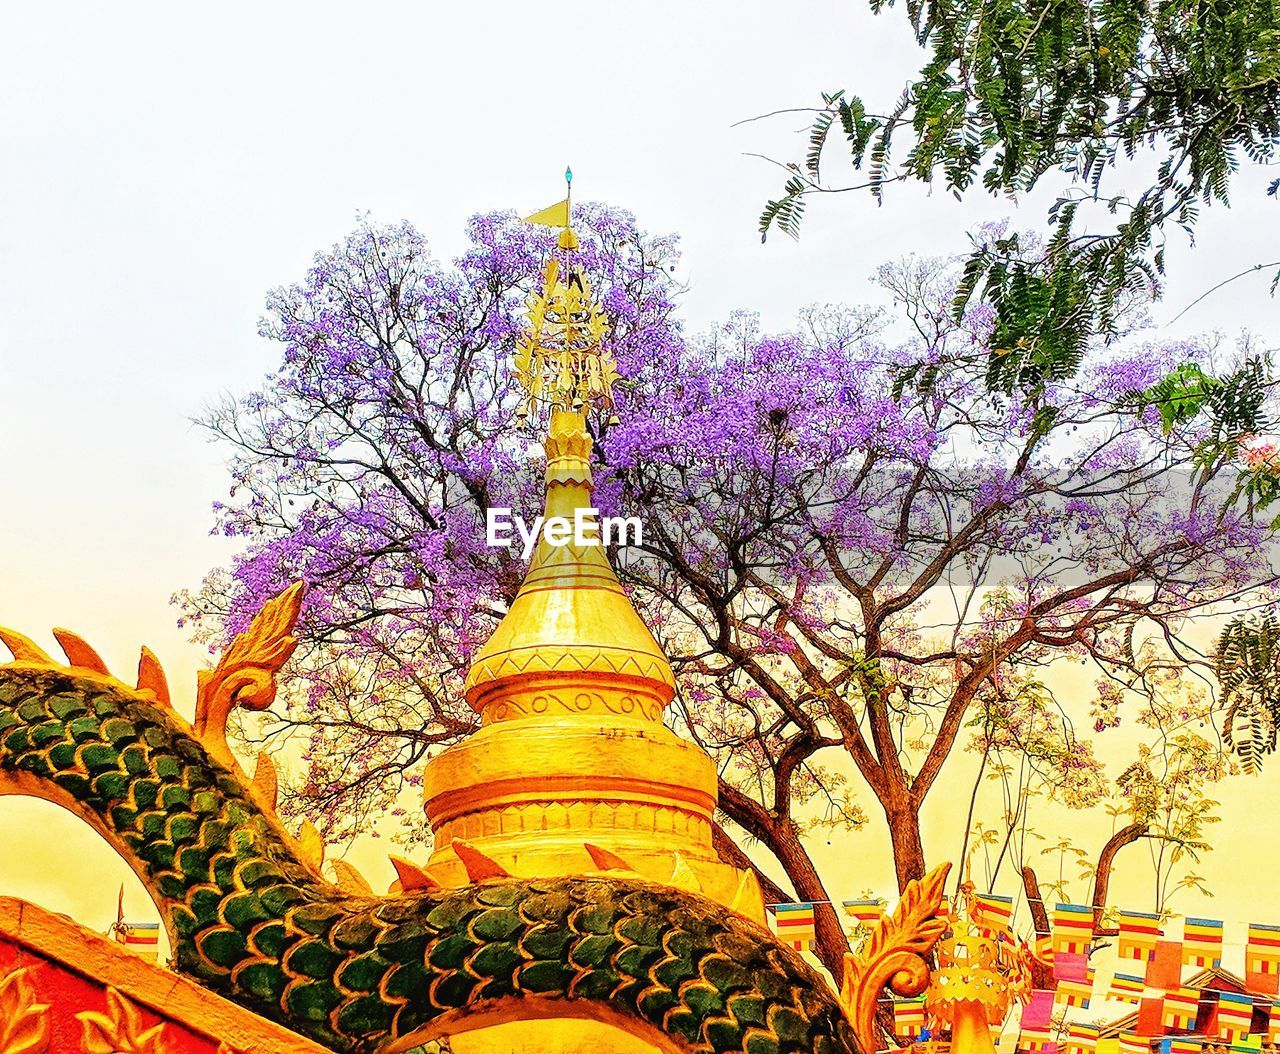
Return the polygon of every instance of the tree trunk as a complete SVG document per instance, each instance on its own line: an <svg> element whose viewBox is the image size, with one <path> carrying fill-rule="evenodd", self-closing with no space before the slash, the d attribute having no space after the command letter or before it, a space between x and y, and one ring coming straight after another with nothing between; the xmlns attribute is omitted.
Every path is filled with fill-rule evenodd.
<svg viewBox="0 0 1280 1054"><path fill-rule="evenodd" d="M844 970L844 957L850 950L848 940L841 926L836 908L831 902L816 869L788 819L777 823L769 844L793 884L800 899L814 903L815 926L818 958L830 973L837 989L842 981Z"/></svg>
<svg viewBox="0 0 1280 1054"><path fill-rule="evenodd" d="M1116 832L1108 841L1100 853L1094 876L1094 887L1091 903L1093 910L1093 935L1098 936L1112 936L1117 934L1119 930L1103 928L1102 923L1114 859L1119 850L1147 835L1149 828L1146 824L1134 823Z"/></svg>
<svg viewBox="0 0 1280 1054"><path fill-rule="evenodd" d="M1041 938L1050 936L1050 921L1041 894L1037 877L1032 867L1028 866L1023 867L1022 874L1024 889L1036 937ZM1031 970L1033 987L1039 989L1053 989L1057 987L1051 971L1038 960L1033 960Z"/></svg>
<svg viewBox="0 0 1280 1054"><path fill-rule="evenodd" d="M902 892L910 881L922 878L925 873L925 859L920 831L918 811L906 802L899 803L889 800L882 802L888 824L893 854L898 890Z"/></svg>
<svg viewBox="0 0 1280 1054"><path fill-rule="evenodd" d="M720 780L720 805L725 815L752 837L756 838L778 860L794 889L797 900L815 904L816 953L838 987L843 977L843 958L851 949L816 868L789 818L779 817L726 781ZM716 850L723 857L730 852L726 843L719 843ZM787 898L783 894L770 902L785 902ZM774 885L775 896L784 892ZM725 842L732 844L726 835Z"/></svg>

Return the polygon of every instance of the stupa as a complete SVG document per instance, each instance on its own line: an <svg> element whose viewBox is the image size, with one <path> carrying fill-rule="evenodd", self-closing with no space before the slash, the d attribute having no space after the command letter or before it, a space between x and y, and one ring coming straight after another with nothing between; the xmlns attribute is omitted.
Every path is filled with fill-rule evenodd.
<svg viewBox="0 0 1280 1054"><path fill-rule="evenodd" d="M595 866L624 866L645 877L704 894L761 923L766 914L756 877L720 861L711 846L717 782L713 762L699 747L671 732L662 719L676 689L671 666L619 583L601 541L592 500L592 440L587 427L588 412L612 409L615 368L603 341L607 326L585 275L572 258L576 242L566 203L548 219L564 222L557 244L567 259L548 262L541 291L529 303L529 326L519 343L516 372L526 393L525 417L546 414L545 522L589 517L598 529L586 533L586 544L556 544L544 529L522 586L493 636L477 655L466 680L466 699L482 718L481 731L431 760L424 775L425 806L436 844L427 871L445 881L459 881L466 872L454 845L459 839L520 875L566 875Z"/></svg>

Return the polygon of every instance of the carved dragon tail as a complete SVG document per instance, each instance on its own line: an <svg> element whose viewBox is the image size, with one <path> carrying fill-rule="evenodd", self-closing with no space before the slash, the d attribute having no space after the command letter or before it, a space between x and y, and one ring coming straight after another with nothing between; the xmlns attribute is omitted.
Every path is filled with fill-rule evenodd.
<svg viewBox="0 0 1280 1054"><path fill-rule="evenodd" d="M828 986L768 932L706 899L663 886L607 875L550 879L498 878L454 889L423 889L385 898L351 895L326 881L231 766L214 757L164 702L163 679L155 667L142 678L150 687L138 690L112 678L77 637L62 640L73 667L58 666L23 637L2 634L19 661L0 668L0 790L47 797L73 810L105 835L134 867L156 901L173 942L175 966L223 995L340 1051L367 1052L402 1037L428 1038L498 999L580 1000L668 1037L673 1047L707 1052L844 1052L858 1050L848 1021Z"/></svg>

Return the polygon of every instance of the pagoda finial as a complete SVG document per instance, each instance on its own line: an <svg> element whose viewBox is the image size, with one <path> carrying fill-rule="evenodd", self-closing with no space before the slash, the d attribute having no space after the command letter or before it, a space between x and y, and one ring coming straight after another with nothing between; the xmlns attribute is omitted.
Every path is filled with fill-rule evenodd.
<svg viewBox="0 0 1280 1054"><path fill-rule="evenodd" d="M545 266L541 290L528 300L528 327L519 339L514 362L517 378L526 395L520 413L527 420L545 406L551 410L584 413L592 407L613 409L613 386L618 379L615 361L603 344L609 322L593 298L590 283L572 254L579 244L571 225L571 202L572 170L566 167L566 198L525 218L525 222L562 227L557 245L565 257L564 263L553 254Z"/></svg>

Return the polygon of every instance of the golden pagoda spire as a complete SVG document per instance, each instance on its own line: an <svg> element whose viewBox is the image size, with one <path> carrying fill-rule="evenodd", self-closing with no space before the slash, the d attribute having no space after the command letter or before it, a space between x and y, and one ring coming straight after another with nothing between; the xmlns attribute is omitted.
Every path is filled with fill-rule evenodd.
<svg viewBox="0 0 1280 1054"><path fill-rule="evenodd" d="M427 869L443 882L458 881L464 864L453 843L478 850L515 875L562 875L625 866L655 880L700 890L743 913L763 920L763 902L753 876L718 861L710 838L716 799L716 773L711 759L695 745L676 736L662 720L676 689L671 667L656 640L637 614L613 571L599 535L565 541L544 528L523 584L491 638L476 655L465 684L466 701L482 716L481 731L431 760L424 775L424 798L436 845ZM588 412L613 409L614 361L605 344L607 320L593 298L589 281L571 254L577 245L567 199L528 218L562 228L556 257L545 268L541 290L528 300L528 327L517 343L514 371L524 391L524 419L546 417L545 519L598 521L592 501L591 438L587 426Z"/></svg>

